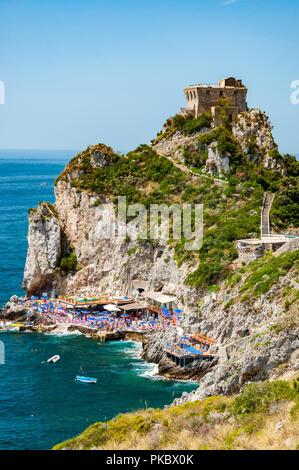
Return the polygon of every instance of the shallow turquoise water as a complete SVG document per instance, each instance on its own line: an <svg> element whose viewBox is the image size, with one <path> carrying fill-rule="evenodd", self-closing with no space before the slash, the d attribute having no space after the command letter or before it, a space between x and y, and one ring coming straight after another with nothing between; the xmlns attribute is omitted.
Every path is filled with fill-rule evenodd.
<svg viewBox="0 0 299 470"><path fill-rule="evenodd" d="M148 406L159 407L170 403L184 391L190 391L196 387L193 383L174 382L152 377L155 367L140 360L140 345L132 342L117 342L98 345L94 340L88 339L81 335L60 337L47 335L18 333L1 333L0 338L5 344L6 360L5 365L0 365L0 449L49 449L57 443L76 435L98 420L107 420L120 413ZM14 294L24 294L21 288L27 249L26 237L28 228L27 211L44 199L54 203L53 182L76 151L6 151L0 150L0 307ZM81 366L85 375L99 378L98 383L94 385L75 383L74 378L79 372ZM42 363L55 354L59 354L62 358L57 364ZM40 186L45 181L48 186Z"/></svg>
<svg viewBox="0 0 299 470"><path fill-rule="evenodd" d="M96 421L108 420L119 413L147 407L161 407L170 403L184 391L192 391L196 386L191 382L178 382L152 377L157 367L140 360L141 344L125 341L98 344L82 335L58 336L29 333L2 333L0 338L5 344L5 365L0 365L0 449L49 449L59 442L77 435ZM85 384L76 382L74 378L79 372L81 366L85 375L98 378L97 384ZM59 354L61 358L55 365L43 362L55 354Z"/></svg>

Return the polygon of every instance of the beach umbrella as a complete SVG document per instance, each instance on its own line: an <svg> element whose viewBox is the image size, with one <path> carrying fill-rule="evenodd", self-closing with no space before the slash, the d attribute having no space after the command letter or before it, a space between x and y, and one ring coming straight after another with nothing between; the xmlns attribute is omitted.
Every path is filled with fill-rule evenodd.
<svg viewBox="0 0 299 470"><path fill-rule="evenodd" d="M163 309L162 314L170 314L170 311L168 310L164 310Z"/></svg>
<svg viewBox="0 0 299 470"><path fill-rule="evenodd" d="M182 313L182 310L180 309L174 309L174 312L177 313Z"/></svg>
<svg viewBox="0 0 299 470"><path fill-rule="evenodd" d="M89 311L85 311L87 310L80 312L81 313L87 314L91 312Z"/></svg>

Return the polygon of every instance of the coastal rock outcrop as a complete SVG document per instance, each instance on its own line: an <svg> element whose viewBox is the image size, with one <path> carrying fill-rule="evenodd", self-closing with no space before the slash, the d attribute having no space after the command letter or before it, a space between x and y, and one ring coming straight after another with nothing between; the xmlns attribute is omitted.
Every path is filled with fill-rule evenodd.
<svg viewBox="0 0 299 470"><path fill-rule="evenodd" d="M23 304L19 304L19 297L15 295L10 298L10 300L2 310L1 314L1 318L5 320L12 320L12 321L25 319L26 315L26 311L27 312L26 308Z"/></svg>
<svg viewBox="0 0 299 470"><path fill-rule="evenodd" d="M233 124L232 129L233 136L235 137L240 144L243 152L248 160L258 165L262 163L265 168L275 170L280 169L281 163L280 159L275 157L273 150L277 149L271 130L271 126L268 117L259 108L255 108L248 111L248 112L239 114Z"/></svg>
<svg viewBox="0 0 299 470"><path fill-rule="evenodd" d="M164 155L174 161L184 163L191 167L195 165L197 169L201 168L202 173L213 176L218 175L222 178L228 175L232 164L235 160L235 156L231 152L237 144L248 162L252 162L257 165L262 164L266 169L277 170L281 170L281 157L277 149L277 145L274 140L271 127L268 116L257 107L248 111L240 113L233 119L231 129L231 135L234 140L233 145L234 146L223 144L223 137L225 140L225 126L212 122L210 128L206 127L188 134L182 129L176 129L174 126L174 118L167 120L160 134L158 134L157 138L152 140L152 146L158 153ZM188 156L191 152L195 156L195 160ZM182 111L178 116L186 114ZM219 146L219 137L222 142Z"/></svg>
<svg viewBox="0 0 299 470"><path fill-rule="evenodd" d="M26 263L24 273L23 287L29 294L49 288L53 279L53 272L59 261L61 253L61 239L62 233L55 208L50 203L40 203L37 209L30 209L29 214L28 249Z"/></svg>

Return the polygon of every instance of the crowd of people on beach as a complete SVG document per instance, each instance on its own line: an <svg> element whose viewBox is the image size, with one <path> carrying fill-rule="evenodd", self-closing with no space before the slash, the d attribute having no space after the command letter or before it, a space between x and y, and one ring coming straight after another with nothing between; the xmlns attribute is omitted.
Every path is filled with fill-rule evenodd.
<svg viewBox="0 0 299 470"><path fill-rule="evenodd" d="M166 308L162 309L161 314L153 313L147 310L134 310L129 313L118 311L110 312L105 310L105 306L97 306L79 309L78 307L73 308L62 303L57 299L49 299L45 297L38 298L33 296L33 298L20 300L19 303L28 305L27 324L30 324L31 318L32 306L37 309L42 320L41 325L62 324L70 324L79 325L107 332L120 331L148 331L165 330L172 325L178 324L180 317L178 314L171 314Z"/></svg>

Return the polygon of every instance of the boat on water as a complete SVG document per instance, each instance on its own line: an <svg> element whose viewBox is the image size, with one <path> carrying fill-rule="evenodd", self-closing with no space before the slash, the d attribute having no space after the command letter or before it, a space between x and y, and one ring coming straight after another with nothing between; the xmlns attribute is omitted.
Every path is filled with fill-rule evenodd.
<svg viewBox="0 0 299 470"><path fill-rule="evenodd" d="M7 332L8 331L7 328L1 328L0 326L0 333L3 332Z"/></svg>
<svg viewBox="0 0 299 470"><path fill-rule="evenodd" d="M7 331L19 331L24 327L24 323L9 323L11 324L7 324Z"/></svg>
<svg viewBox="0 0 299 470"><path fill-rule="evenodd" d="M50 363L52 362L55 363L59 360L60 360L60 356L58 355L54 355L54 356L48 359L47 362Z"/></svg>
<svg viewBox="0 0 299 470"><path fill-rule="evenodd" d="M76 380L80 382L87 383L97 383L97 378L86 377L82 376L76 376Z"/></svg>

